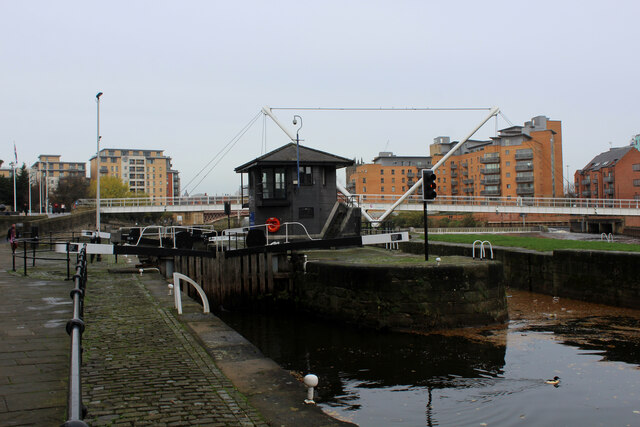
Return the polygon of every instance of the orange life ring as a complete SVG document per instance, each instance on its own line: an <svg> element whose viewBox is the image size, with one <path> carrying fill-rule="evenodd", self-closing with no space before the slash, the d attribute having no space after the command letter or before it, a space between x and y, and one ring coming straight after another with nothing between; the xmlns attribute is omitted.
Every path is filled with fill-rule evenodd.
<svg viewBox="0 0 640 427"><path fill-rule="evenodd" d="M270 233L274 233L278 231L280 228L280 222L277 218L273 217L266 219L267 228Z"/></svg>

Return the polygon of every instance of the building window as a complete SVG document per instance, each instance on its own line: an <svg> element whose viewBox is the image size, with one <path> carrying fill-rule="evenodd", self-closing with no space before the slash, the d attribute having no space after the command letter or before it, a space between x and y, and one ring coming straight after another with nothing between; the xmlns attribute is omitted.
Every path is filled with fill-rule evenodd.
<svg viewBox="0 0 640 427"><path fill-rule="evenodd" d="M402 176L403 175L405 174L405 170L403 168L401 171Z"/></svg>
<svg viewBox="0 0 640 427"><path fill-rule="evenodd" d="M391 190L394 194L396 190L395 189L395 185L394 187L393 185Z"/></svg>
<svg viewBox="0 0 640 427"><path fill-rule="evenodd" d="M635 171L640 171L640 164L633 164L632 166L632 170Z"/></svg>
<svg viewBox="0 0 640 427"><path fill-rule="evenodd" d="M366 193L366 187L367 186L363 187L363 193Z"/></svg>
<svg viewBox="0 0 640 427"><path fill-rule="evenodd" d="M362 183L365 184L366 184L366 177L363 177L362 179Z"/></svg>
<svg viewBox="0 0 640 427"><path fill-rule="evenodd" d="M510 161L507 161L506 164L506 166L510 166Z"/></svg>
<svg viewBox="0 0 640 427"><path fill-rule="evenodd" d="M266 168L262 170L262 199L286 199L286 174L284 168Z"/></svg>
<svg viewBox="0 0 640 427"><path fill-rule="evenodd" d="M301 166L299 171L300 173L300 185L303 185L308 186L313 185L312 167L310 166Z"/></svg>
<svg viewBox="0 0 640 427"><path fill-rule="evenodd" d="M640 187L640 179L634 179L633 181L633 185L636 186Z"/></svg>
<svg viewBox="0 0 640 427"><path fill-rule="evenodd" d="M381 192L382 192L386 191L384 190L384 186L381 186Z"/></svg>
<svg viewBox="0 0 640 427"><path fill-rule="evenodd" d="M395 175L395 169L392 169L391 172L392 175Z"/></svg>
<svg viewBox="0 0 640 427"><path fill-rule="evenodd" d="M402 191L405 192L406 190L405 191L405 186L402 186Z"/></svg>
<svg viewBox="0 0 640 427"><path fill-rule="evenodd" d="M395 178L392 178L392 183L395 183Z"/></svg>
<svg viewBox="0 0 640 427"><path fill-rule="evenodd" d="M380 181L382 183L384 183L384 178L381 178Z"/></svg>

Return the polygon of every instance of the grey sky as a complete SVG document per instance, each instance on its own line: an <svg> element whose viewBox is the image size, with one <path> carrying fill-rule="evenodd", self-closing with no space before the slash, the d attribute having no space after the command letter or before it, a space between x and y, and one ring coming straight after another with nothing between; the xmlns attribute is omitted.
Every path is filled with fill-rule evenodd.
<svg viewBox="0 0 640 427"><path fill-rule="evenodd" d="M514 125L540 114L563 122L564 163L573 171L610 146L627 145L632 135L640 133L640 98L637 18L640 14L638 1L331 1L313 2L291 1L0 1L0 148L0 160L12 161L15 140L20 163L34 164L39 154L61 154L64 161L87 161L96 151L96 92L104 92L101 104L101 148L165 149L185 184L265 106L324 107L499 107ZM434 137L444 135L462 139L481 119L485 112L350 112L274 111L281 121L296 130L291 123L294 113L303 116L301 136L309 146L344 156L369 161L383 149L406 155L426 154ZM233 168L263 153L261 117L195 191L209 194L234 193L240 182ZM268 151L288 142L284 133L268 120L266 138ZM492 119L475 137L492 136L496 125ZM499 128L509 125L501 118Z"/></svg>

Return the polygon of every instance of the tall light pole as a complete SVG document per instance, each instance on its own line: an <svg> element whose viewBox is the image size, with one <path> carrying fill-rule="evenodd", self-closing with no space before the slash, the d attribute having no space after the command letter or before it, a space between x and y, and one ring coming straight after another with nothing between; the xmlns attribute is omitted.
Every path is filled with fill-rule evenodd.
<svg viewBox="0 0 640 427"><path fill-rule="evenodd" d="M100 228L100 153L100 138L101 140L100 131L100 98L104 93L100 92L96 95L97 109L97 148L96 163L97 167L96 169L97 173L96 180L97 178L96 193L96 230L99 236Z"/></svg>
<svg viewBox="0 0 640 427"><path fill-rule="evenodd" d="M297 186L299 189L300 185L300 160L299 139L299 132L303 125L301 116L297 115L294 115L293 121L293 125L294 125L298 124L296 118L300 120L300 127L297 129L296 134L297 158Z"/></svg>

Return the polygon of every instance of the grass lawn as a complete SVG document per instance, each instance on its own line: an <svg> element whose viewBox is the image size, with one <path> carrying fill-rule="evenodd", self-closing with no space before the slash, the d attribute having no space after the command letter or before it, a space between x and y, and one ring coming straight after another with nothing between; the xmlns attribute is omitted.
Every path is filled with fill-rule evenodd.
<svg viewBox="0 0 640 427"><path fill-rule="evenodd" d="M540 237L529 237L495 234L433 234L429 236L429 241L437 241L455 243L465 243L472 244L477 240L488 241L494 246L517 247L544 252L562 249L601 250L615 251L640 252L640 245L614 242L609 243L605 241L584 241L544 238Z"/></svg>

